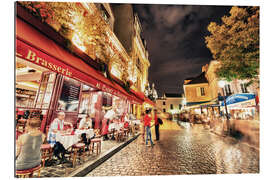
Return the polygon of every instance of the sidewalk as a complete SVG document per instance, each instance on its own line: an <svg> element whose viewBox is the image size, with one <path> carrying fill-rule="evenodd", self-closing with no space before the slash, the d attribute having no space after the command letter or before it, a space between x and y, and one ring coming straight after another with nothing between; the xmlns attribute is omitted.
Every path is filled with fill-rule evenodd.
<svg viewBox="0 0 270 180"><path fill-rule="evenodd" d="M236 120L232 122L231 123L231 127L233 130L229 136L226 136L224 132L224 129L226 129L226 123L224 127L221 123L217 124L210 129L209 127L210 132L211 132L219 136L229 138L233 138L238 141L249 146L254 148L257 150L259 150L259 125L259 121L253 120Z"/></svg>
<svg viewBox="0 0 270 180"><path fill-rule="evenodd" d="M138 132L134 137L130 136L129 136L127 140L123 142L117 142L114 140L102 141L101 147L101 152L99 155L93 154L86 156L84 161L80 160L77 159L76 166L73 168L71 164L67 163L58 165L46 166L42 168L41 172L40 177L83 177L112 156L137 138L140 134Z"/></svg>

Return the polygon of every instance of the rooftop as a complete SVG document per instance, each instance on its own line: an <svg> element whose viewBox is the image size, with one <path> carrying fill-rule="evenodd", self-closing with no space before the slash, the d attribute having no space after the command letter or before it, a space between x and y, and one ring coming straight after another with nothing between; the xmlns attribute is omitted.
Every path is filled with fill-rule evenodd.
<svg viewBox="0 0 270 180"><path fill-rule="evenodd" d="M190 79L192 80L185 84L186 85L193 84L208 83L208 81L205 76L205 72L202 73L198 76L194 78Z"/></svg>
<svg viewBox="0 0 270 180"><path fill-rule="evenodd" d="M179 98L183 96L181 94L173 93L165 93L165 95L167 98L172 97L179 97Z"/></svg>

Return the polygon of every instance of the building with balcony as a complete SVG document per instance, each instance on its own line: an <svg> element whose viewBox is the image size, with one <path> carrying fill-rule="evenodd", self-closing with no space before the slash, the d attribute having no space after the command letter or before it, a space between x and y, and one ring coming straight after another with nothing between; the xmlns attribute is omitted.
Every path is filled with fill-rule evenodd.
<svg viewBox="0 0 270 180"><path fill-rule="evenodd" d="M225 111L223 102L225 97L227 103L229 113L233 116L240 113L235 113L237 109L245 113L240 114L247 114L254 117L256 109L256 103L255 99L258 95L258 89L256 83L249 84L249 80L240 80L236 79L230 82L224 81L224 87L219 87L220 80L217 76L215 72L219 66L219 61L214 60L202 67L202 73L198 76L194 78L189 78L185 79L183 87L184 87L185 99L186 103L185 108L193 113L204 113L208 115L219 115L220 113Z"/></svg>
<svg viewBox="0 0 270 180"><path fill-rule="evenodd" d="M95 128L99 128L102 120L103 107L112 106L118 106L120 116L130 112L135 113L131 107L134 106L142 107L144 102L154 103L144 96L139 97L136 91L132 92L129 86L130 75L129 71L138 68L135 63L132 63L134 58L118 38L118 34L114 32L117 28L118 16L111 4L101 3L102 4L79 2L75 3L69 2L64 3L60 2L24 2L16 2L16 104L16 108L17 114L22 114L27 112L38 111L42 113L42 131L46 132L48 127L59 111L64 111L66 114L66 120L72 123L76 127L77 122L88 113L96 119ZM143 81L143 77L136 77L133 84L138 84L138 79ZM142 93L138 85L136 90ZM135 19L135 15L131 18ZM135 36L131 36L131 40Z"/></svg>
<svg viewBox="0 0 270 180"><path fill-rule="evenodd" d="M224 87L219 87L218 85L220 80L215 73L217 69L219 66L219 62L215 60L213 60L209 63L210 64L205 66L206 68L206 73L205 75L209 83L209 90L211 95L211 101L215 104L221 104L221 110L224 110L223 95L229 103L228 106L228 110L231 115L236 117L237 115L235 114L241 114L235 112L238 111L247 112L245 113L240 113L244 115L245 114L249 114L254 117L256 109L256 105L257 103L255 97L259 96L258 95L258 88L256 83L249 84L249 80L246 79L244 80L235 79L230 82L226 81L224 81ZM233 99L238 97L242 97L243 99L239 101L242 101L237 103L236 98L234 101ZM229 99L231 99L235 102L231 103L229 102ZM219 112L217 110L213 112ZM254 97L250 99L249 100L250 97Z"/></svg>
<svg viewBox="0 0 270 180"><path fill-rule="evenodd" d="M148 69L150 65L148 52L146 49L146 41L142 39L142 29L140 21L138 15L133 11L132 5L128 4L115 4L112 5L115 16L115 26L114 31L119 40L123 45L123 46L130 57L131 58L128 65L128 70L129 74L128 78L132 83L132 89L140 92L144 92L145 88L148 83Z"/></svg>
<svg viewBox="0 0 270 180"><path fill-rule="evenodd" d="M130 84L131 90L135 92L140 97L148 96L144 92L149 83L148 80L148 71L150 64L149 59L149 55L146 46L146 41L142 37L142 32L143 30L138 16L133 9L132 5L128 4L113 4L112 7L115 17L115 22L114 31L119 40L122 44L130 58L127 68L128 74L127 78ZM153 104L149 100L148 103L144 103L143 106L138 105L134 105L132 109L139 118L142 111L143 111L147 108L153 108Z"/></svg>
<svg viewBox="0 0 270 180"><path fill-rule="evenodd" d="M211 96L209 88L209 84L208 81L205 76L205 72L203 68L203 71L199 76L185 79L183 87L184 91L186 104L185 105L187 109L190 109L196 111L196 113L198 113L200 108L200 105L208 103L211 101Z"/></svg>

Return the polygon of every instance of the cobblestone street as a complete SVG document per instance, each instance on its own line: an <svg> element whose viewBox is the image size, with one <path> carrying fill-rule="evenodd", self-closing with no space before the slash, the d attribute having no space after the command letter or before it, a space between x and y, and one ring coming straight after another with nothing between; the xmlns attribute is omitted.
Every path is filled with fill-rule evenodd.
<svg viewBox="0 0 270 180"><path fill-rule="evenodd" d="M141 136L101 165L88 174L88 176L131 176L160 175L202 174L217 174L228 173L232 174L239 173L259 173L259 152L243 143L231 138L224 138L216 135L203 128L201 125L196 125L192 128L181 128L174 122L166 121L161 130L161 138L160 142L155 142L155 146L152 148L144 145L142 142ZM154 128L152 128L152 133L153 139L155 139Z"/></svg>

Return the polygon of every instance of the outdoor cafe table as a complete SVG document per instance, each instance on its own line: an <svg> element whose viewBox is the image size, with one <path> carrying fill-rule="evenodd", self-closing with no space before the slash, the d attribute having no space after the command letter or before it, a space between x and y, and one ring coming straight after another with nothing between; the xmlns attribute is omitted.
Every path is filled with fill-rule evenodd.
<svg viewBox="0 0 270 180"><path fill-rule="evenodd" d="M58 133L56 135L56 141L58 141L63 145L65 149L67 149L73 145L79 142L80 138L79 139L78 135L74 134L75 135L63 134L65 135Z"/></svg>
<svg viewBox="0 0 270 180"><path fill-rule="evenodd" d="M141 123L141 121L139 120L131 120L132 123L138 125L142 124Z"/></svg>
<svg viewBox="0 0 270 180"><path fill-rule="evenodd" d="M122 123L112 123L110 124L109 125L108 130L110 131L114 129L117 131L119 131L123 126L124 128L124 124Z"/></svg>
<svg viewBox="0 0 270 180"><path fill-rule="evenodd" d="M81 135L81 134L86 133L86 137L89 138L90 138L94 137L95 133L94 135L94 129L87 129L83 130L79 129L77 129L76 128L75 133L80 139Z"/></svg>

